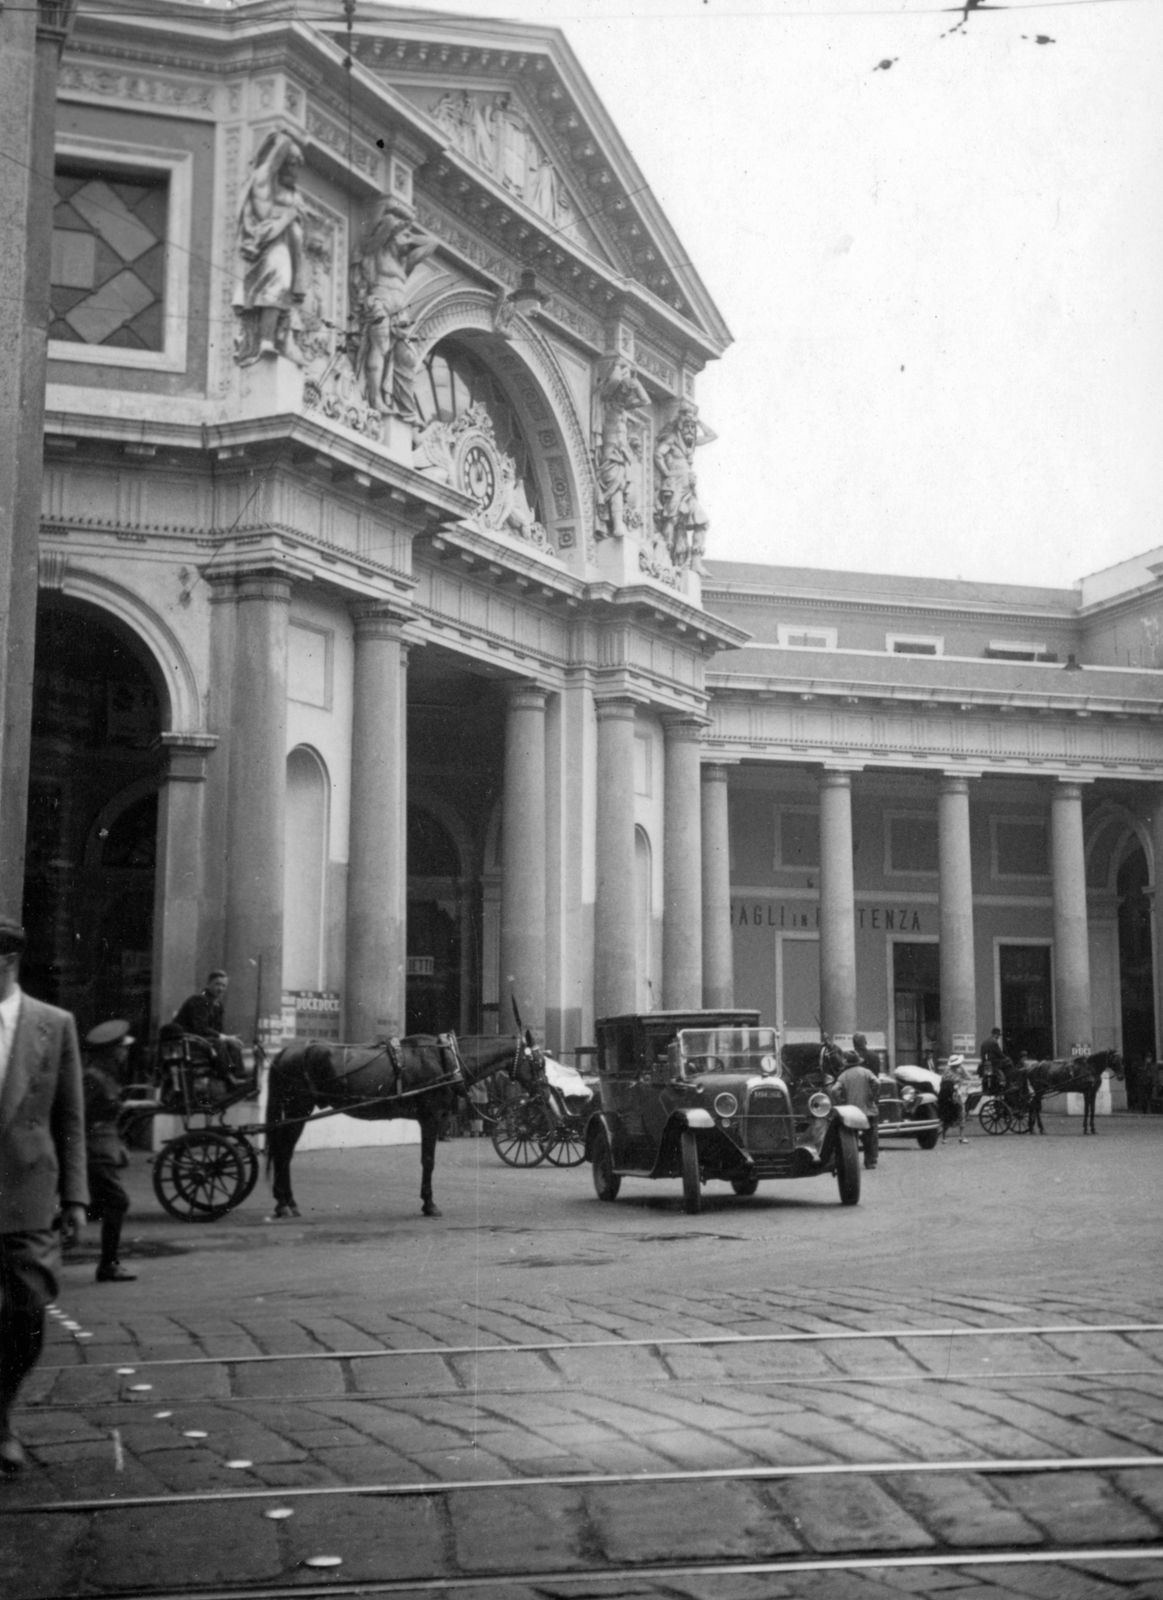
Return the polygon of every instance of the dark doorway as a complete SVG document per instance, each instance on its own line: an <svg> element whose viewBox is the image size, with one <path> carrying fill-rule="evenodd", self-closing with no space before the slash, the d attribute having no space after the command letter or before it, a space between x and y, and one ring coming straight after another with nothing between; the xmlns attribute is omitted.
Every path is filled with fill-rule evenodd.
<svg viewBox="0 0 1163 1600"><path fill-rule="evenodd" d="M938 1046L940 1015L939 948L936 943L893 942L893 974L896 1064L921 1064L930 1050L935 1056Z"/></svg>
<svg viewBox="0 0 1163 1600"><path fill-rule="evenodd" d="M148 1032L152 968L152 937L160 758L155 744L163 726L160 694L144 650L125 629L90 606L53 595L42 597L37 622L29 809L23 918L30 937L21 976L29 992L74 1012L81 1031L110 1016L125 1016L141 1038Z"/></svg>
<svg viewBox="0 0 1163 1600"><path fill-rule="evenodd" d="M1002 944L998 951L1003 1046L1007 1055L1015 1061L1023 1050L1034 1061L1051 1058L1054 1052L1051 971L1051 950L1049 945Z"/></svg>
<svg viewBox="0 0 1163 1600"><path fill-rule="evenodd" d="M1118 937L1123 1054L1130 1059L1141 1060L1154 1052L1155 1036L1152 918L1151 902L1148 896L1148 870L1144 850L1137 844L1122 863L1117 876L1118 902Z"/></svg>
<svg viewBox="0 0 1163 1600"><path fill-rule="evenodd" d="M407 1034L461 1031L461 967L463 903L463 877L458 849L446 827L431 813L417 806L409 806L407 830L408 866L406 1024Z"/></svg>

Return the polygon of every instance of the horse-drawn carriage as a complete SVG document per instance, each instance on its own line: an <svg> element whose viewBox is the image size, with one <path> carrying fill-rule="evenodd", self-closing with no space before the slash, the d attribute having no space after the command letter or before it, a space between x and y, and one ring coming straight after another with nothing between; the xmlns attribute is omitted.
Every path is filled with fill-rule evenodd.
<svg viewBox="0 0 1163 1600"><path fill-rule="evenodd" d="M585 1161L585 1128L595 1102L594 1092L579 1072L547 1056L528 1076L528 1081L514 1085L515 1094L492 1109L491 1136L495 1151L508 1166L529 1167L545 1162L558 1167L574 1167Z"/></svg>

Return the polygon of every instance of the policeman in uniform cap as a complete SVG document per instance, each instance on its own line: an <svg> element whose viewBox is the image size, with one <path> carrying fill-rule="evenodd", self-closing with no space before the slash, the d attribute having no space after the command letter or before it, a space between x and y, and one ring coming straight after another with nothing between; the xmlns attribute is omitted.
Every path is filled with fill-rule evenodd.
<svg viewBox="0 0 1163 1600"><path fill-rule="evenodd" d="M121 1230L130 1203L120 1176L125 1154L117 1125L121 1107L122 1076L133 1040L129 1032L129 1022L115 1018L95 1026L85 1037L85 1063L83 1073L87 1167L91 1210L101 1218L101 1250L95 1278L99 1282L134 1282L136 1275L123 1270L118 1259Z"/></svg>

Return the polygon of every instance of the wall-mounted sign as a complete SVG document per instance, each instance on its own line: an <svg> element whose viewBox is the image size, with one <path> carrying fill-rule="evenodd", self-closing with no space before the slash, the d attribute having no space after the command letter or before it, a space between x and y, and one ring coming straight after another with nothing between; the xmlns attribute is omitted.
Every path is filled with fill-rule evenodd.
<svg viewBox="0 0 1163 1600"><path fill-rule="evenodd" d="M731 922L734 927L765 927L787 931L805 930L818 932L820 924L818 905L788 905L778 902L751 902L735 901L731 908ZM905 933L922 931L921 910L913 907L894 905L860 906L855 909L857 930Z"/></svg>
<svg viewBox="0 0 1163 1600"><path fill-rule="evenodd" d="M337 1041L340 1036L341 997L338 991L282 991L282 1031L285 1038L306 1038Z"/></svg>
<svg viewBox="0 0 1163 1600"><path fill-rule="evenodd" d="M433 977L435 970L435 958L431 956L407 956L406 961L406 977Z"/></svg>

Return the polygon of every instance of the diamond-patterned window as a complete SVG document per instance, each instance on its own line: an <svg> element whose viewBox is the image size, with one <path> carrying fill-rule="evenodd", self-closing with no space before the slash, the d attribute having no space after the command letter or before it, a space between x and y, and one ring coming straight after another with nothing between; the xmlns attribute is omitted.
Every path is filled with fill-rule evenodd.
<svg viewBox="0 0 1163 1600"><path fill-rule="evenodd" d="M69 343L158 352L165 348L166 241L170 194L170 175L60 160L57 165L52 244L50 338Z"/></svg>

